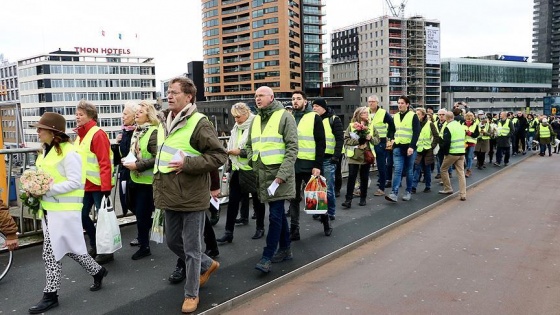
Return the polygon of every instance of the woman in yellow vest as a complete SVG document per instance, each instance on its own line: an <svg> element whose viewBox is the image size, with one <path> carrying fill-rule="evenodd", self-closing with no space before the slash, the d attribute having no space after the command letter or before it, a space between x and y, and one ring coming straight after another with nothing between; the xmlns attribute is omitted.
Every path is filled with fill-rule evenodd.
<svg viewBox="0 0 560 315"><path fill-rule="evenodd" d="M479 128L479 136L476 143L475 148L475 152L477 159L477 168L480 170L487 167L484 165L485 161L486 152L488 152L490 147L491 131L491 125L487 118L482 111L479 112L480 121ZM482 116L480 114L482 112Z"/></svg>
<svg viewBox="0 0 560 315"><path fill-rule="evenodd" d="M546 149L548 148L548 152L550 157L552 155L551 150L551 143L555 140L556 136L552 128L548 122L548 120L546 117L542 119L542 123L537 126L535 139L539 141L540 147L540 151L539 156L545 156Z"/></svg>
<svg viewBox="0 0 560 315"><path fill-rule="evenodd" d="M237 103L232 106L231 113L235 120L235 124L231 131L231 136L227 147L227 151L230 160L231 174L229 185L229 198L225 228L225 233L221 238L217 239L217 243L231 243L233 239L233 234L237 215L239 211L239 205L243 198L247 198L250 192L253 199L253 206L256 218L256 231L251 239L261 239L264 235L264 228L265 206L259 199L257 191L257 179L256 174L250 165L245 148L250 131L250 128L255 115L251 113L250 108L244 103Z"/></svg>
<svg viewBox="0 0 560 315"><path fill-rule="evenodd" d="M364 157L364 151L367 149L371 150L373 146L378 144L380 140L377 130L370 124L368 107L358 107L355 111L349 125L344 134L345 153L347 157L349 170L345 200L342 204L343 207L350 208L352 201L354 188L358 174L360 174L360 206L365 206L366 202L368 183L369 178L370 164L366 164ZM369 133L366 137L359 136L354 127L355 122L361 123L369 128Z"/></svg>
<svg viewBox="0 0 560 315"><path fill-rule="evenodd" d="M136 161L123 161L123 166L130 170L130 180L127 185L132 185L127 190L130 194L128 206L132 209L136 216L137 222L137 239L140 247L137 252L132 255L132 260L137 260L151 255L149 244L149 232L152 225L152 213L155 209L153 197L153 171L157 149L157 132L159 121L154 106L146 101L141 101L135 115L136 128L134 132L131 140L129 157L133 155Z"/></svg>
<svg viewBox="0 0 560 315"><path fill-rule="evenodd" d="M465 177L470 177L473 171L471 170L474 157L474 151L477 141L479 134L479 128L478 124L475 120L475 117L473 113L469 111L465 115L464 127L465 131L465 138L466 154L465 152L466 166Z"/></svg>
<svg viewBox="0 0 560 315"><path fill-rule="evenodd" d="M69 143L69 137L65 134L66 122L63 116L55 113L48 112L43 114L38 123L31 125L31 127L36 127L39 140L43 145L43 150L36 162L36 167L48 173L54 179L51 188L41 199L41 209L38 216L42 218L42 228L44 236L43 251L43 257L46 273L46 284L43 297L37 304L29 309L29 313L34 314L42 313L58 305L58 297L57 292L60 288L61 280L61 260L64 256L68 256L80 264L95 279L90 288L91 292L101 289L103 277L107 275L108 271L100 265L88 254L84 239L81 218L82 200L84 193L82 165L81 157L75 150L74 146Z"/></svg>

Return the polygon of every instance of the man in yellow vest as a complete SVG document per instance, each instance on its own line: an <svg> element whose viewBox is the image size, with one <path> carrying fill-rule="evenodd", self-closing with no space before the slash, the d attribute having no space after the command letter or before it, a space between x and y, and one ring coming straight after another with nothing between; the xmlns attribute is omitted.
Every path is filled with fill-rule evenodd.
<svg viewBox="0 0 560 315"><path fill-rule="evenodd" d="M460 200L465 201L466 199L466 180L464 171L465 159L465 131L463 126L459 122L454 120L454 114L451 112L447 112L445 117L448 125L444 128L443 137L440 148L444 155L444 159L442 165L442 170L448 170L453 164L455 167L459 183L459 192ZM453 190L450 182L450 178L447 172L443 171L441 177L443 184L443 190L439 191L440 194L453 194Z"/></svg>
<svg viewBox="0 0 560 315"><path fill-rule="evenodd" d="M205 211L210 207L211 187L210 172L214 171L226 162L227 156L214 128L206 116L198 112L195 102L196 88L192 80L185 77L177 77L171 80L167 93L170 110L164 113L158 135L158 148L154 168L154 186L153 191L155 207L165 211L165 221L167 245L177 256L185 262L186 279L182 309L183 313L195 312L199 301L199 286L204 285L212 273L218 269L219 264L203 253L201 246L205 222Z"/></svg>
<svg viewBox="0 0 560 315"><path fill-rule="evenodd" d="M335 220L336 207L335 178L336 170L340 161L344 142L344 128L341 119L335 115L333 110L328 107L326 100L321 98L313 100L313 110L321 117L325 129L326 145L323 166L323 176L326 178L327 184L328 216L330 221ZM314 218L320 218L320 215L313 215Z"/></svg>
<svg viewBox="0 0 560 315"><path fill-rule="evenodd" d="M439 142L441 142L443 135L443 131L447 124L447 122L445 116L447 110L443 108L440 108L437 113L438 119L436 123L435 124L436 127L438 132ZM437 173L435 177L435 179L441 179L441 167L444 157L443 152L438 148L436 153L437 163L436 167L437 171ZM451 173L451 169L448 170L450 178L452 176Z"/></svg>
<svg viewBox="0 0 560 315"><path fill-rule="evenodd" d="M508 165L510 157L510 143L512 135L514 130L514 126L512 122L508 117L509 114L502 110L499 115L500 119L496 123L497 127L496 148L496 161L493 166L501 167L502 158L504 155L504 166Z"/></svg>
<svg viewBox="0 0 560 315"><path fill-rule="evenodd" d="M97 126L98 115L96 106L82 99L77 106L76 111L76 120L77 128L73 130L77 135L75 142L76 150L82 158L82 166L85 170L85 192L83 200L82 217L82 224L85 231L89 238L91 248L88 253L100 264L104 264L114 259L113 254L97 254L96 245L96 229L89 215L93 204L98 210L101 206L102 196L109 198L114 181L113 174L113 157L108 136L104 131Z"/></svg>
<svg viewBox="0 0 560 315"><path fill-rule="evenodd" d="M393 142L393 156L394 168L391 194L385 196L385 199L392 202L397 202L399 189L403 174L406 174L406 190L401 200L408 201L411 199L413 176L413 167L415 159L417 142L420 134L420 122L416 114L410 108L410 100L405 96L401 96L398 100L398 112L393 116L395 127L395 134Z"/></svg>
<svg viewBox="0 0 560 315"><path fill-rule="evenodd" d="M270 272L273 256L277 262L292 259L291 243L289 227L284 207L285 201L294 199L296 190L294 165L296 161L298 152L298 142L297 127L294 117L284 109L283 105L274 99L274 93L270 87L262 86L255 91L255 101L257 108L257 113L251 125L251 132L246 145L247 154L251 165L257 174L258 186L258 192L260 200L269 204L269 226L266 244L260 260L254 268L264 273Z"/></svg>
<svg viewBox="0 0 560 315"><path fill-rule="evenodd" d="M378 172L378 189L374 192L374 196L385 196L385 187L387 179L387 174L389 171L387 168L387 155L391 152L386 150L387 142L394 138L395 127L393 119L389 113L384 109L379 107L379 99L377 95L372 95L368 97L368 102L370 122L373 124L374 128L379 132L380 143L374 146L374 150L376 155L376 159Z"/></svg>

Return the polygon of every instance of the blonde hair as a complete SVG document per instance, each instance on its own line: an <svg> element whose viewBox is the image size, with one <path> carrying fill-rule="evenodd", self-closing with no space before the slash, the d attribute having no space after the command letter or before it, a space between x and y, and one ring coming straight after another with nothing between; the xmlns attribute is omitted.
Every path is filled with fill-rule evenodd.
<svg viewBox="0 0 560 315"><path fill-rule="evenodd" d="M364 111L368 112L368 118L366 123L369 123L369 116L368 107L362 106L364 107L359 107L354 111L351 122L361 122L361 118L360 117L363 111L364 113Z"/></svg>
<svg viewBox="0 0 560 315"><path fill-rule="evenodd" d="M473 113L469 111L470 112L467 112L464 116L466 120L468 119L474 121L475 118Z"/></svg>
<svg viewBox="0 0 560 315"><path fill-rule="evenodd" d="M416 112L420 112L424 115L422 116L427 116L427 114L426 109L422 107L418 107L417 109L416 107Z"/></svg>
<svg viewBox="0 0 560 315"><path fill-rule="evenodd" d="M231 113L233 116L247 115L247 116L250 115L251 111L247 104L242 102L238 102L233 105L232 104Z"/></svg>
<svg viewBox="0 0 560 315"><path fill-rule="evenodd" d="M147 118L151 125L157 125L159 124L159 120L157 116L157 112L153 104L150 103L145 100L142 100L138 105L139 108L143 108L146 110Z"/></svg>

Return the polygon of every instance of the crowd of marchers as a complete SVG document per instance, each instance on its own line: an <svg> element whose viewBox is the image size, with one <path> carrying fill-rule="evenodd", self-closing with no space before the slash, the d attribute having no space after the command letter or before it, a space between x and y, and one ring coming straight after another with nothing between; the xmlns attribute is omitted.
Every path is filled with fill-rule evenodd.
<svg viewBox="0 0 560 315"><path fill-rule="evenodd" d="M454 170L458 180L460 200L466 200L466 179L473 175L475 166L479 171L491 165L496 167L507 166L511 156L537 150L541 156L560 153L556 139L560 132L558 119L531 114L502 112L496 115L469 111L465 104L457 103L452 110L412 107L406 95L398 98L398 111L393 114L382 108L376 95L368 97L368 105L356 108L347 127L322 98L310 100L303 91L293 91L291 105L285 106L275 99L273 90L265 85L255 91L255 113L244 103L236 103L230 109L235 122L226 148L219 139L214 127L207 117L198 111L196 103L196 87L190 79L179 77L171 80L167 92L169 108L159 112L150 102L128 103L124 106L122 131L114 145L110 144L108 136L98 125L97 106L82 99L76 107L76 139L71 140L66 131L66 120L61 114L46 112L35 125L42 148L35 165L53 177L50 189L41 199L41 214L44 239L43 250L46 278L42 299L28 310L31 314L42 313L57 306L61 280L61 259L67 256L79 263L94 279L90 291L100 290L110 268L102 266L115 259L114 253L97 253L96 226L91 218L91 211L102 207L102 201L116 187L124 213L130 210L137 218L137 236L129 244L139 248L131 258L135 260L150 256L150 231L154 209L164 211L166 244L178 258L168 282L184 284L183 313L195 312L199 302L199 289L221 265L215 259L219 254L218 244L233 243L235 226L247 224L251 200L256 224L253 240L265 239L263 253L254 267L262 273L270 273L273 264L293 259L291 242L300 240L300 216L305 184L312 178L323 177L327 187L327 212L312 216L322 223L324 236L331 236L342 186L341 163L344 157L348 163L348 179L341 206L350 210L355 196L359 206L366 206L370 188L374 197L384 196L388 202L409 201L418 191L418 184L424 183L423 194L432 192L432 179L441 181L440 194L452 194L451 178ZM223 235L217 239L213 227L219 218L219 210L210 204L221 195L219 170L222 166L229 175L229 198ZM17 248L16 228L8 215L1 215L0 226L8 236L9 249ZM369 187L371 169L376 166L376 183ZM264 224L268 208L268 229Z"/></svg>

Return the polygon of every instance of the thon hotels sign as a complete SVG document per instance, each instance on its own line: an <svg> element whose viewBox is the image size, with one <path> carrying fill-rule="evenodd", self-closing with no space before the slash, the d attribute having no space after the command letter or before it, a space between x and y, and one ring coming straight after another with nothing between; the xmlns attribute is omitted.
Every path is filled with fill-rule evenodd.
<svg viewBox="0 0 560 315"><path fill-rule="evenodd" d="M109 48L101 47L103 48L91 47L74 47L75 51L79 53L89 53L93 54L95 53L108 54L127 55L131 54L131 50L130 49L122 48Z"/></svg>

